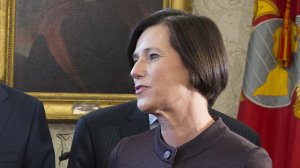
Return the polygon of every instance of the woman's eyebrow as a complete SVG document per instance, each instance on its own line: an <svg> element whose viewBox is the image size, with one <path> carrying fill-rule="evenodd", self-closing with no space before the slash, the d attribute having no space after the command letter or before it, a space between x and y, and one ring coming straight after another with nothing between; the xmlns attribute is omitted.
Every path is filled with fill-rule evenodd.
<svg viewBox="0 0 300 168"><path fill-rule="evenodd" d="M146 52L154 51L158 52L162 52L162 50L158 48L154 47L152 47L154 48L150 47L143 50Z"/></svg>
<svg viewBox="0 0 300 168"><path fill-rule="evenodd" d="M149 47L142 50L143 53L148 53L152 51L161 52L162 53L164 52L160 49L155 47ZM140 54L137 54L141 52L139 50L138 52L134 52L132 55L132 57L133 59L139 57L138 55Z"/></svg>

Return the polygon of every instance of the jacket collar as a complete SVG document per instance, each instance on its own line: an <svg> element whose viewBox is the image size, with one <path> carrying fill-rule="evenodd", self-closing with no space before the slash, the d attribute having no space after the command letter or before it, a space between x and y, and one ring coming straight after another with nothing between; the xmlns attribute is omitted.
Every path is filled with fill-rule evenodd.
<svg viewBox="0 0 300 168"><path fill-rule="evenodd" d="M136 119L138 117L142 115L146 115L145 113L140 111L137 106L137 101L135 100L136 101L132 101L128 103L128 107L126 111L125 113L124 111L124 116L127 120L131 121Z"/></svg>
<svg viewBox="0 0 300 168"><path fill-rule="evenodd" d="M139 111L139 109L137 107L137 102L135 101L133 101L128 103L128 107L126 111L124 111L124 116L125 118L128 122L128 124L123 125L120 127L121 131L122 137L125 137L143 132L147 130L149 130L149 121L148 116L146 113Z"/></svg>

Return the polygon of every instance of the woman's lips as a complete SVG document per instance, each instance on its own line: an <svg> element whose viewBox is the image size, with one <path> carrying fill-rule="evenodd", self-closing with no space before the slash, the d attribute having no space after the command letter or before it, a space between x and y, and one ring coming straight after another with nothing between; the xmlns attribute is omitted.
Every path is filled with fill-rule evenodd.
<svg viewBox="0 0 300 168"><path fill-rule="evenodd" d="M149 86L142 85L139 85L135 86L135 94L139 94L145 91L148 87Z"/></svg>

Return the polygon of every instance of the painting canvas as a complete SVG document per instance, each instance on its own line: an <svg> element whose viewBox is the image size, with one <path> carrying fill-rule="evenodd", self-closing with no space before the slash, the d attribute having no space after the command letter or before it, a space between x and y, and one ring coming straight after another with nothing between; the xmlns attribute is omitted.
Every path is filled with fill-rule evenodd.
<svg viewBox="0 0 300 168"><path fill-rule="evenodd" d="M26 92L56 92L79 93L133 93L132 81L129 76L130 70L126 52L126 48L129 35L137 22L154 11L162 9L163 4L162 0L53 0L49 1L39 0L16 0L16 32L14 56L15 56L14 83L14 87Z"/></svg>
<svg viewBox="0 0 300 168"><path fill-rule="evenodd" d="M130 70L126 52L127 41L131 31L137 22L154 11L168 7L191 12L192 0L171 0L57 0L0 0L0 40L0 55L0 81L36 97L44 103L47 119L54 120L76 120L82 115L94 110L126 102L135 99L132 82L129 75Z"/></svg>

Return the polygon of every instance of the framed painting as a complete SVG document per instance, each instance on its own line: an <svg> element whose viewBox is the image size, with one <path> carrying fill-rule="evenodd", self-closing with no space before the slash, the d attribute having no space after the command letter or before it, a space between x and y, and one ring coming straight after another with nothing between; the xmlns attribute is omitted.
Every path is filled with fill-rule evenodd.
<svg viewBox="0 0 300 168"><path fill-rule="evenodd" d="M25 92L43 101L48 119L77 119L82 115L94 110L136 99L133 93L133 84L129 74L130 70L126 54L126 47L129 35L131 31L137 22L151 13L163 8L174 8L191 12L192 1L174 0L126 0L116 1L94 0L53 0L49 1L39 0L0 0L0 78L1 82Z"/></svg>

